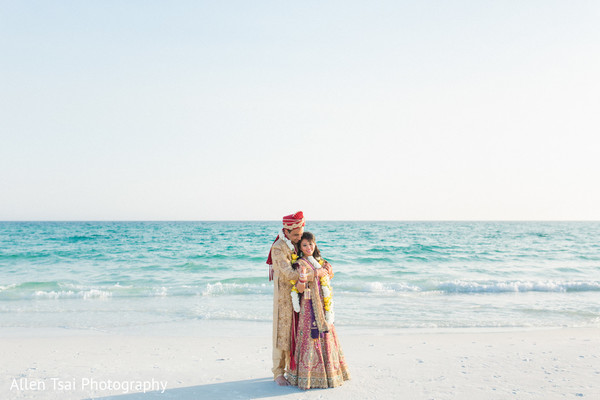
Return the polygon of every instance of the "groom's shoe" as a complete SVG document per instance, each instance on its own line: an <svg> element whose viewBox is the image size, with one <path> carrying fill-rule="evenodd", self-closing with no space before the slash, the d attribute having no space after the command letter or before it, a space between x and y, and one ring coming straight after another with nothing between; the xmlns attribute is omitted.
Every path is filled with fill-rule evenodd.
<svg viewBox="0 0 600 400"><path fill-rule="evenodd" d="M275 379L275 383L276 381L279 386L289 386L290 384L288 380L282 375L281 375L276 378Z"/></svg>

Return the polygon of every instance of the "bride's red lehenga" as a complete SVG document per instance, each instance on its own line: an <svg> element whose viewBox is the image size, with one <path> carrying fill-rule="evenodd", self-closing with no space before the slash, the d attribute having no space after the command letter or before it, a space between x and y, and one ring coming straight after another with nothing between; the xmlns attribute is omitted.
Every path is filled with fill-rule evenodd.
<svg viewBox="0 0 600 400"><path fill-rule="evenodd" d="M288 381L302 389L336 387L342 385L344 381L350 379L350 374L333 324L328 324L328 332L319 332L318 323L315 318L315 313L313 307L313 297L319 296L315 303L321 309L323 305L323 297L319 281L316 279L310 283L311 299L307 299L305 294L300 294L300 313L294 313L294 321L292 329L292 357Z"/></svg>

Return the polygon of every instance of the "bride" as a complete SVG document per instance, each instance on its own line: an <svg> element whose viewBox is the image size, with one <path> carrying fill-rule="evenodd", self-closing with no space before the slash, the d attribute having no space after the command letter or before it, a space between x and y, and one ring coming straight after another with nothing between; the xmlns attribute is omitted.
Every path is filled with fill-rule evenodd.
<svg viewBox="0 0 600 400"><path fill-rule="evenodd" d="M292 281L292 301L294 305L294 321L292 329L292 342L289 381L292 385L296 385L302 389L335 387L350 379L350 375L337 336L334 325L334 315L331 285L329 281L333 276L331 265L322 259L313 234L309 232L304 232L299 243L299 258L292 267L300 270L300 278L298 282ZM321 267L328 272L319 278L317 272ZM307 280L308 273L312 268L314 279Z"/></svg>

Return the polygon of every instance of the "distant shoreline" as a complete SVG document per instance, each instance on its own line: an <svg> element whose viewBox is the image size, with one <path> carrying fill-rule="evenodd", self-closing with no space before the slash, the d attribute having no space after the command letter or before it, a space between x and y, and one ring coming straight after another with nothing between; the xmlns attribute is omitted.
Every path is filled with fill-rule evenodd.
<svg viewBox="0 0 600 400"><path fill-rule="evenodd" d="M492 223L526 223L530 222L535 223L594 223L600 222L600 220L310 220L306 223L316 222L331 223ZM181 222L185 222L189 223L194 222L225 223L223 222L242 223L280 223L280 220L0 220L0 223L17 222L24 222L28 223L35 222L62 222L66 223L77 222L81 223L98 222L120 222L124 223L133 222L151 222L155 223L162 222L168 222L172 223Z"/></svg>

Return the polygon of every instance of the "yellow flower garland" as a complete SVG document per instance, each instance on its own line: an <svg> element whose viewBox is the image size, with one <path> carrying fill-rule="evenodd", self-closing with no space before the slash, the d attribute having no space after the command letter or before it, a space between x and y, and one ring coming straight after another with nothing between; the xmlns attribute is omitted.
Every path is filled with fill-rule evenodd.
<svg viewBox="0 0 600 400"><path fill-rule="evenodd" d="M320 278L323 294L323 299L326 311L331 311L333 307L332 293L332 289L330 283L329 277L326 275Z"/></svg>
<svg viewBox="0 0 600 400"><path fill-rule="evenodd" d="M293 308L295 312L300 312L299 294L298 290L295 285L296 281L294 280L290 280L290 284L292 284L291 292L290 293L292 300Z"/></svg>
<svg viewBox="0 0 600 400"><path fill-rule="evenodd" d="M323 294L323 298L324 306L326 312L325 314L326 320L329 324L333 324L334 318L332 288L330 284L330 279L328 274L320 277L321 289ZM293 307L296 312L300 312L299 297L299 293L296 287L296 280L291 280L289 281L292 286L290 294L292 298ZM292 254L292 264L294 264L299 257L295 254ZM318 262L321 266L324 265L324 259L319 259Z"/></svg>

